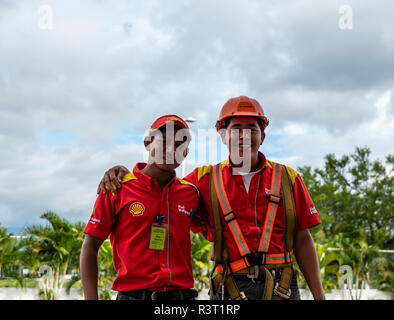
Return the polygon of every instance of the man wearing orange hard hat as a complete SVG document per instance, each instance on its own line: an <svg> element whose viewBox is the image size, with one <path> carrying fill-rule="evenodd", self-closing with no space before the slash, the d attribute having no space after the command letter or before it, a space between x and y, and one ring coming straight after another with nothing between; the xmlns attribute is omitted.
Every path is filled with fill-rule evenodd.
<svg viewBox="0 0 394 320"><path fill-rule="evenodd" d="M251 299L277 300L290 299L300 299L297 283L297 272L293 269L294 256L315 300L324 298L317 255L309 229L321 223L320 219L312 200L299 174L290 167L270 161L259 150L265 138L265 130L269 123L260 104L257 100L244 96L228 99L222 108L216 126L222 140L229 150L229 159L215 165L204 166L197 168L184 179L196 185L202 196L198 215L206 218L204 235L214 243L213 258L215 265L212 271L210 291L211 299L230 299L234 300ZM121 177L129 171L123 166L116 166L105 175L100 185L100 189L113 177Z"/></svg>

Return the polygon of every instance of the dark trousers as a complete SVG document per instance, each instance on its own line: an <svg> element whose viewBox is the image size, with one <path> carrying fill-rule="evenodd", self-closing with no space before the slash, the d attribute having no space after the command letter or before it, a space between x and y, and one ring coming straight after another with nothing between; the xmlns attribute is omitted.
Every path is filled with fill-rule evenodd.
<svg viewBox="0 0 394 320"><path fill-rule="evenodd" d="M193 289L181 289L183 290L161 291L157 291L153 292L145 290L140 290L124 292L118 292L116 300L168 300L194 300L198 296L198 292Z"/></svg>

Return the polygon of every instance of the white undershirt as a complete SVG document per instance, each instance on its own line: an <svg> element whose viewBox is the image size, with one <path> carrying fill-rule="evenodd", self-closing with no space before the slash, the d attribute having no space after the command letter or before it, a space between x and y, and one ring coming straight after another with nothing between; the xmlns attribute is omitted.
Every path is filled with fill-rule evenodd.
<svg viewBox="0 0 394 320"><path fill-rule="evenodd" d="M254 175L259 172L259 170L254 172L250 172L248 173L242 172L238 170L234 167L233 168L233 173L234 175L238 175L242 176L243 181L245 188L247 192L248 193L251 181Z"/></svg>

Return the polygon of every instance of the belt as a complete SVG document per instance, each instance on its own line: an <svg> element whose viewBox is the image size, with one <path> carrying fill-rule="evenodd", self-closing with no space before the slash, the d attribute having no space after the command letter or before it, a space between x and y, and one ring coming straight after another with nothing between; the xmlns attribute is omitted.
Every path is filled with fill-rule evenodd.
<svg viewBox="0 0 394 320"><path fill-rule="evenodd" d="M178 289L180 290L162 291L155 291L139 290L123 292L118 292L118 296L125 296L133 298L139 300L190 300L195 298L198 296L198 292L194 289Z"/></svg>
<svg viewBox="0 0 394 320"><path fill-rule="evenodd" d="M258 265L263 265L267 268L276 268L277 266L281 266L290 264L294 261L291 253L281 253L279 254L265 254L263 257L263 261ZM227 271L228 274L237 272L249 267L254 266L249 263L247 259L240 259L229 263L229 267ZM220 263L216 268L217 273L223 273L223 267Z"/></svg>

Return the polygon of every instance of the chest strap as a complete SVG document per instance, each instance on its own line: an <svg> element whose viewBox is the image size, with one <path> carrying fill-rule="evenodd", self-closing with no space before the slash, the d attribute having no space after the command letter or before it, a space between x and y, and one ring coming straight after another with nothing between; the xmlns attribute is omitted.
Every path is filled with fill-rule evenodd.
<svg viewBox="0 0 394 320"><path fill-rule="evenodd" d="M222 170L222 165L221 163L214 166L212 172L212 178L219 203L223 213L223 220L227 223L242 258L246 266L257 265L273 260L277 257L268 254L268 250L271 238L274 223L278 207L282 197L280 193L281 189L282 164L273 163L273 171L269 199L269 203L263 226L261 238L257 252L252 253L242 233L235 214L228 199L223 180ZM284 258L283 253L280 257Z"/></svg>

